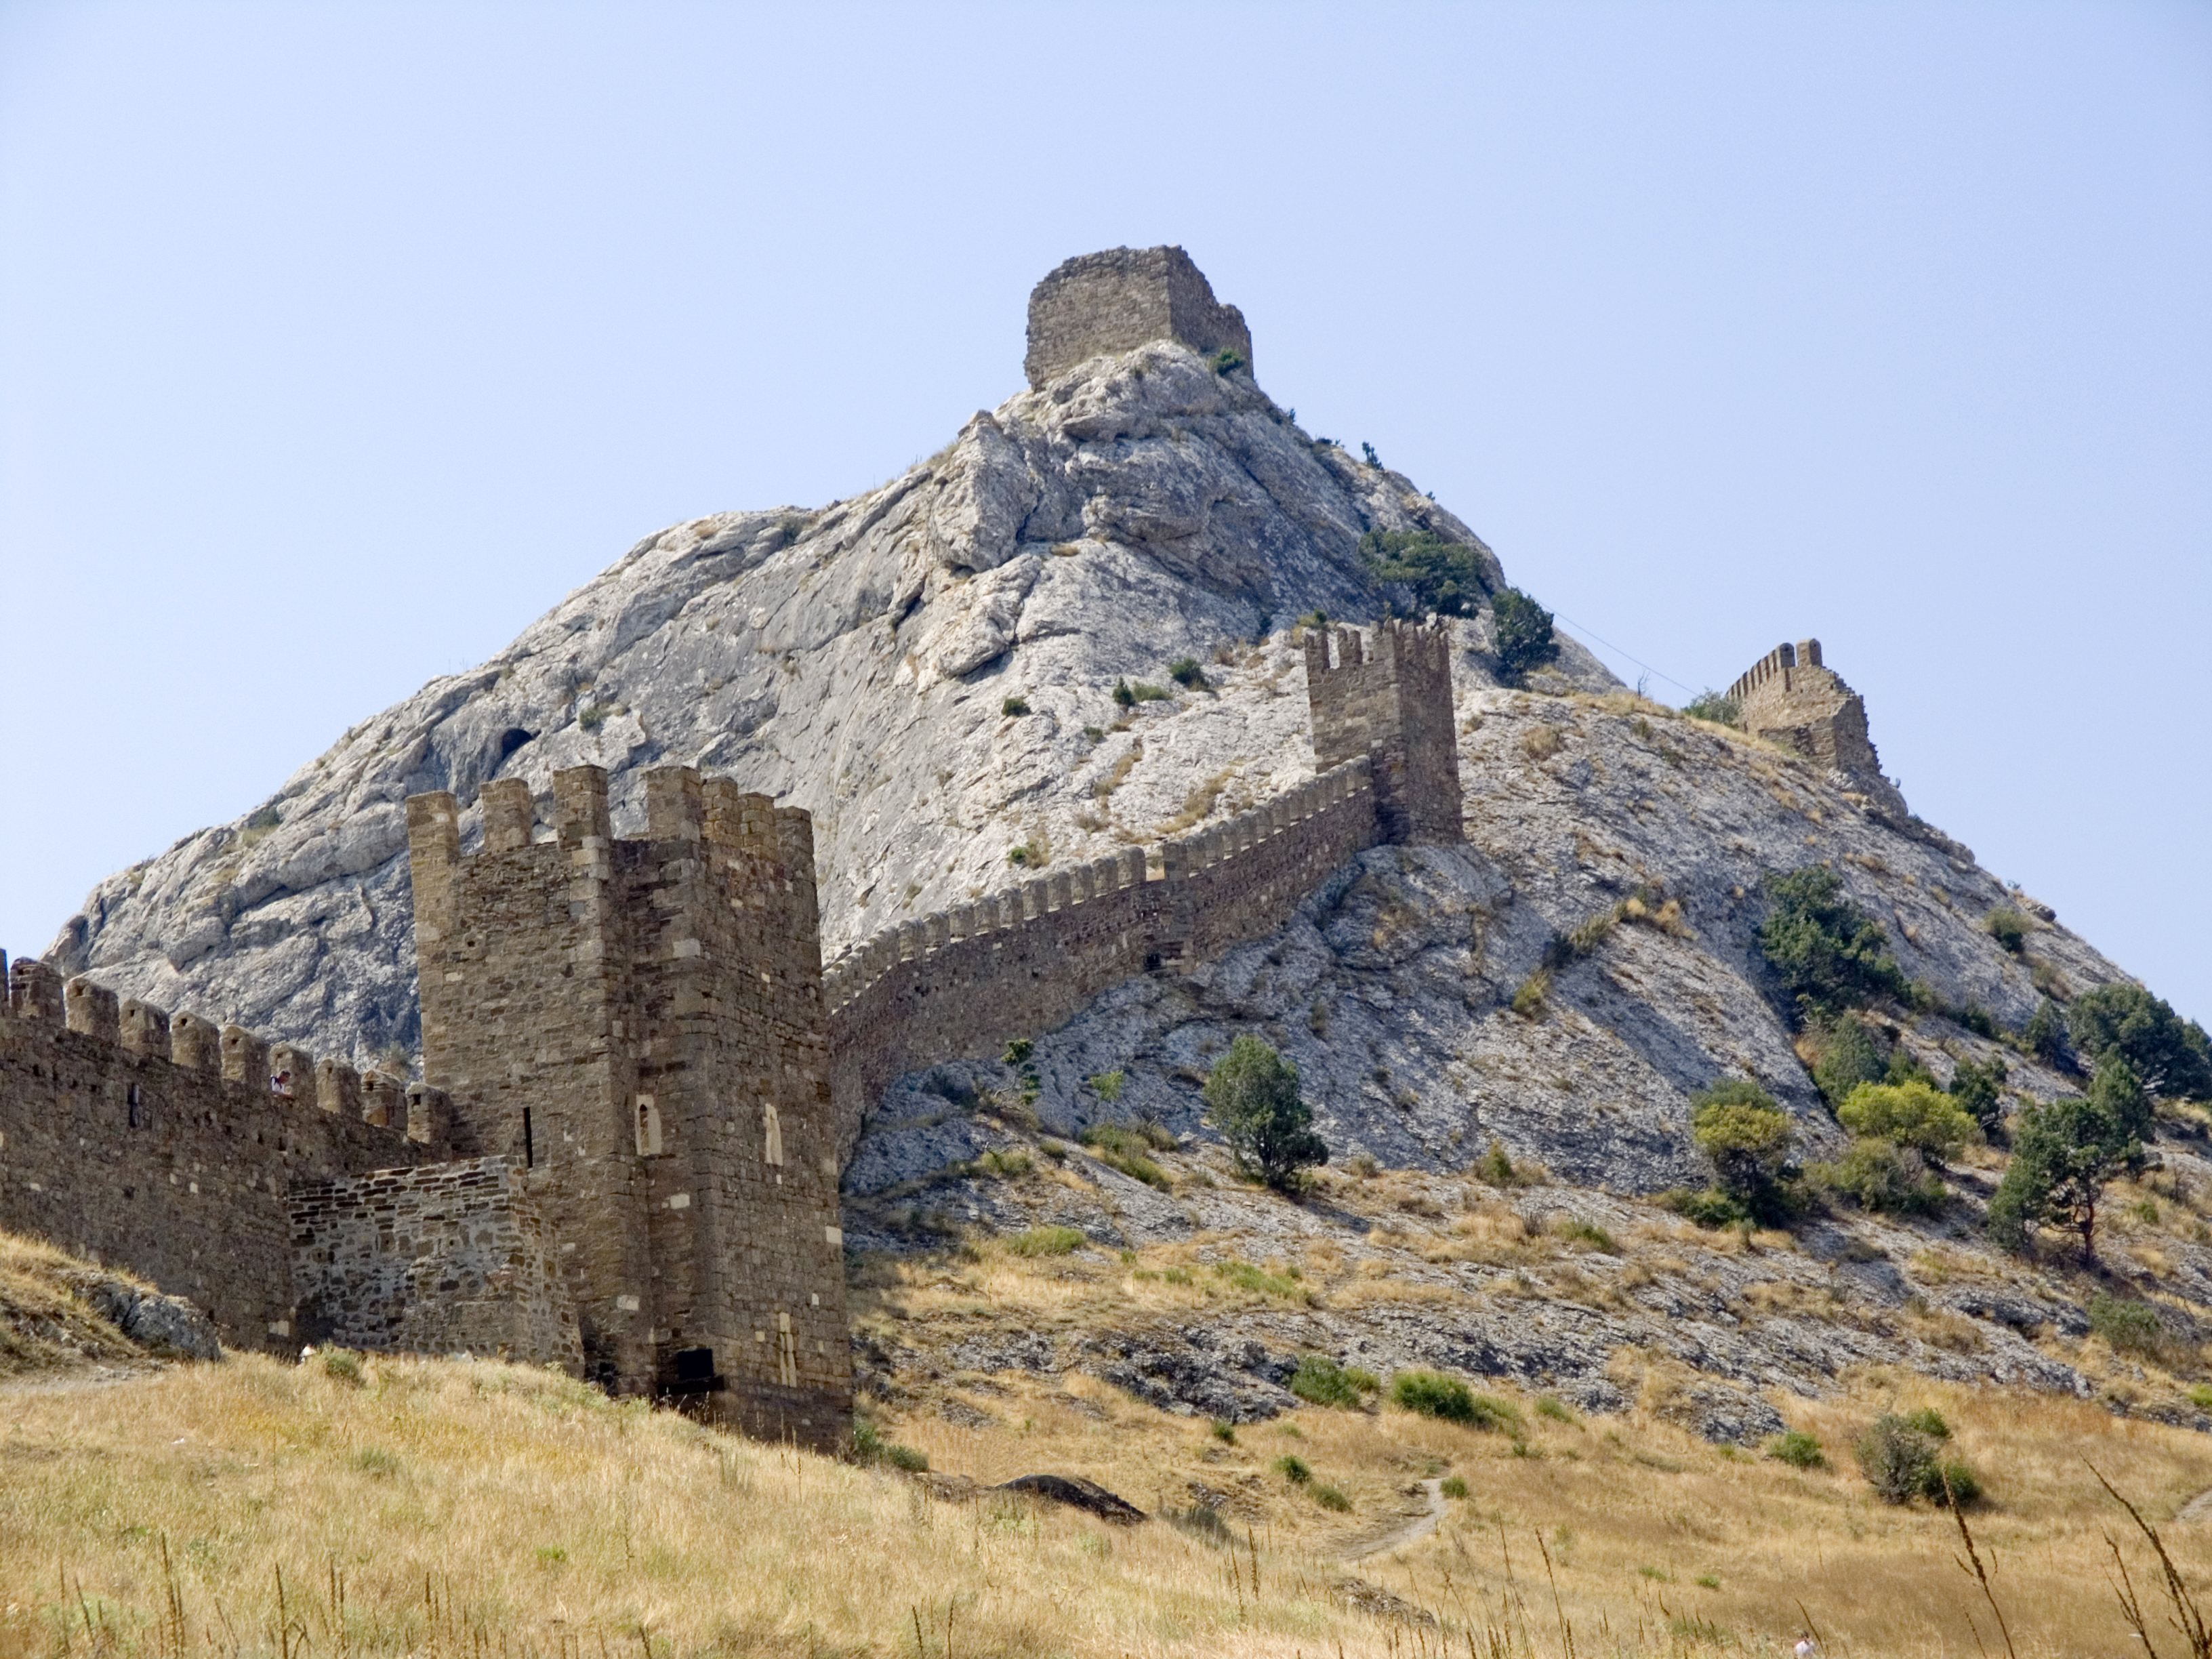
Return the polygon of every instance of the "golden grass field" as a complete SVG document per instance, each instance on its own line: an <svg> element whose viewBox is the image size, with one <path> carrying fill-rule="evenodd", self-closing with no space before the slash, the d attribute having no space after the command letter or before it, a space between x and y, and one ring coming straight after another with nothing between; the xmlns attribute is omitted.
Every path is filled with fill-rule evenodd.
<svg viewBox="0 0 2212 1659"><path fill-rule="evenodd" d="M1520 1653L1577 1655L1784 1651L1808 1616L1833 1654L1921 1656L2004 1651L1944 1514L1876 1503L1843 1448L1890 1389L1869 1377L1850 1400L1790 1411L1838 1460L1826 1474L1717 1449L1647 1418L1556 1422L1524 1399L1523 1455L1506 1439L1400 1413L1305 1410L1221 1442L1206 1424L1158 1413L1092 1382L993 1381L1001 1425L969 1431L931 1416L884 1425L945 1471L994 1481L1036 1468L1085 1474L1152 1510L1199 1480L1228 1498L1234 1549L1158 1521L1129 1529L1012 1498L946 1504L904 1476L728 1438L672 1413L610 1401L558 1375L486 1363L319 1357L300 1366L251 1356L100 1387L15 1382L0 1395L0 1653L377 1653L1013 1655ZM2001 1397L1899 1381L1897 1400L1942 1408L1992 1495L1971 1518L2020 1655L2136 1652L2107 1585L2109 1529L2147 1593L2148 1553L2088 1473L2091 1462L2142 1507L2203 1595L2212 1587L2212 1525L2171 1520L2185 1499L2212 1485L2212 1441L2069 1402ZM1443 1473L1468 1483L1430 1537L1346 1567L1346 1541L1401 1522L1407 1483ZM1436 1626L1376 1618L1335 1599L1348 1571L1432 1615ZM1350 1514L1325 1511L1272 1469L1287 1449L1350 1498Z"/></svg>

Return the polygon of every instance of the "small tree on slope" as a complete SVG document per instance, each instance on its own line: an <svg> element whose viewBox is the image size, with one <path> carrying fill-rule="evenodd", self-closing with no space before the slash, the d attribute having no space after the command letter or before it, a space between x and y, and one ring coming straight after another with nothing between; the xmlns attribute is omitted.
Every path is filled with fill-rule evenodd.
<svg viewBox="0 0 2212 1659"><path fill-rule="evenodd" d="M1998 1241L2014 1249L2025 1249L2039 1223L2065 1226L2081 1233L2084 1258L2094 1261L2097 1209L2106 1182L2144 1170L2153 1159L2142 1143L2150 1122L2149 1103L2125 1057L2108 1052L2085 1097L2068 1097L2022 1109L2016 1121L2013 1158L1989 1206L1989 1230Z"/></svg>
<svg viewBox="0 0 2212 1659"><path fill-rule="evenodd" d="M1328 1162L1328 1148L1311 1127L1312 1114L1301 1097L1298 1070L1260 1038L1248 1034L1237 1037L1227 1053L1212 1068L1202 1091L1214 1123L1226 1139L1241 1171L1282 1191L1295 1188L1304 1170Z"/></svg>

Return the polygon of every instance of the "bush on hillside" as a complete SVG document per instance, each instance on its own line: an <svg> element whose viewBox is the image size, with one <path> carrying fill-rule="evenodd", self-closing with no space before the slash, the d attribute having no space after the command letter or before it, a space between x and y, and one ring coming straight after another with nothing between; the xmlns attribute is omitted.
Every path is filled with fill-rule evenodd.
<svg viewBox="0 0 2212 1659"><path fill-rule="evenodd" d="M1860 1084L1838 1110L1838 1121L1856 1135L1886 1139L1939 1162L1949 1160L1976 1134L1978 1125L1949 1095L1917 1079L1900 1085Z"/></svg>
<svg viewBox="0 0 2212 1659"><path fill-rule="evenodd" d="M1552 614L1517 588L1508 587L1497 593L1492 604L1495 629L1495 649L1504 677L1514 681L1530 670L1554 660L1559 652Z"/></svg>
<svg viewBox="0 0 2212 1659"><path fill-rule="evenodd" d="M1490 591L1480 556L1473 546L1445 540L1425 530L1406 532L1371 531L1362 536L1358 546L1363 562L1377 582L1404 585L1413 590L1418 611L1444 616L1472 617Z"/></svg>
<svg viewBox="0 0 2212 1659"><path fill-rule="evenodd" d="M1524 1420L1517 1408L1492 1396L1475 1394L1462 1382L1433 1371L1417 1370L1400 1373L1392 1379L1391 1399L1399 1407L1416 1413L1489 1431L1520 1432Z"/></svg>
<svg viewBox="0 0 2212 1659"><path fill-rule="evenodd" d="M1949 1431L1933 1410L1907 1414L1886 1413L1878 1419L1852 1448L1860 1467L1876 1492L1887 1504L1903 1504L1917 1497L1943 1507L1954 1498L1960 1504L1974 1502L1982 1494L1980 1482L1964 1461L1942 1451Z"/></svg>
<svg viewBox="0 0 2212 1659"><path fill-rule="evenodd" d="M1378 1391L1382 1384L1375 1374L1358 1368L1344 1366L1329 1356L1311 1353L1302 1356L1286 1386L1295 1396L1311 1404L1342 1409L1356 1409L1362 1406L1366 1395Z"/></svg>
<svg viewBox="0 0 2212 1659"><path fill-rule="evenodd" d="M1888 1048L1863 1022L1847 1013L1814 1026L1811 1037L1816 1056L1811 1070L1814 1084L1832 1109L1839 1107L1854 1089L1863 1084L1882 1082L1888 1077Z"/></svg>
<svg viewBox="0 0 2212 1659"><path fill-rule="evenodd" d="M1974 1121L1986 1134L1993 1134L2001 1130L2003 1115L2002 1087L2008 1073L2002 1058L1993 1055L1985 1065L1962 1060L1955 1066L1948 1094L1960 1109Z"/></svg>
<svg viewBox="0 0 2212 1659"><path fill-rule="evenodd" d="M1863 1006L1879 997L1905 998L1908 994L1907 980L1889 951L1889 941L1881 925L1844 893L1840 877L1824 866L1812 865L1785 874L1770 873L1764 882L1771 906L1757 934L1761 952L1802 1017L1814 1019Z"/></svg>
<svg viewBox="0 0 2212 1659"><path fill-rule="evenodd" d="M2075 1000L2067 1021L2074 1048L2093 1065L2114 1050L2124 1055L2144 1089L2167 1099L2212 1098L2212 1040L2195 1021L2181 1021L2168 1004L2133 982L2103 986Z"/></svg>
<svg viewBox="0 0 2212 1659"><path fill-rule="evenodd" d="M2029 927L2027 917L2017 908L2009 904L2000 904L1988 912L1984 920L1984 929L2004 950L2016 956L2022 954Z"/></svg>
<svg viewBox="0 0 2212 1659"><path fill-rule="evenodd" d="M1683 706L1681 713L1692 718L1731 726L1740 726L1741 717L1741 703L1740 699L1708 689Z"/></svg>
<svg viewBox="0 0 2212 1659"><path fill-rule="evenodd" d="M1795 1139L1795 1126L1770 1095L1749 1079L1726 1079L1692 1097L1692 1136L1713 1164L1721 1187L1755 1218L1778 1223L1787 1219L1792 1207L1783 1188Z"/></svg>
<svg viewBox="0 0 2212 1659"><path fill-rule="evenodd" d="M1877 1136L1856 1139L1838 1162L1817 1165L1812 1174L1816 1183L1872 1212L1933 1214L1942 1210L1947 1196L1942 1181L1929 1171L1923 1155L1917 1150Z"/></svg>

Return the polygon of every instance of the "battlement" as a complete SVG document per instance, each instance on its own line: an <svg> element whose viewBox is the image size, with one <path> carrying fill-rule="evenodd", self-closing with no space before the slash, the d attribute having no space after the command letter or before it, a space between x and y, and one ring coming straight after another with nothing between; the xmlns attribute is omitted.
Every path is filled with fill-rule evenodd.
<svg viewBox="0 0 2212 1659"><path fill-rule="evenodd" d="M519 780L485 785L482 849L460 856L458 801L445 793L407 801L426 1079L449 1092L456 1143L471 1153L517 1162L573 1297L585 1372L616 1393L697 1394L710 1416L828 1447L849 1431L851 1376L821 982L814 850L810 816L686 767L645 774L646 833L632 840L611 835L605 770L588 765L554 774L550 833L540 840L532 795Z"/></svg>
<svg viewBox="0 0 2212 1659"><path fill-rule="evenodd" d="M114 1261L206 1308L227 1346L283 1351L301 1338L286 1194L294 1185L424 1164L448 1155L439 1092L378 1072L363 1078L351 1066L188 1012L173 1014L80 976L66 981L44 961L0 959L0 1224L46 1237L90 1259Z"/></svg>
<svg viewBox="0 0 2212 1659"><path fill-rule="evenodd" d="M1401 843L1453 843L1463 839L1463 798L1457 769L1457 745L1450 665L1450 625L1386 619L1373 630L1371 649L1358 629L1310 629L1304 640L1316 768L1328 769L1363 757L1371 761L1379 817L1386 840Z"/></svg>
<svg viewBox="0 0 2212 1659"><path fill-rule="evenodd" d="M1819 668L1823 665L1820 643L1817 639L1809 639L1795 644L1783 643L1758 661L1730 687L1728 696L1741 702L1748 698L1755 690L1779 678L1788 690L1792 671L1799 667Z"/></svg>
<svg viewBox="0 0 2212 1659"><path fill-rule="evenodd" d="M1036 286L1030 299L1025 374L1033 391L1091 357L1128 350L1155 340L1176 340L1208 356L1230 349L1249 366L1253 350L1249 331L1239 309L1217 301L1205 276L1179 246L1138 250L1122 247L1066 259Z"/></svg>
<svg viewBox="0 0 2212 1659"><path fill-rule="evenodd" d="M1870 805L1902 820L1911 816L1900 793L1884 775L1870 736L1863 698L1824 664L1820 641L1809 639L1775 647L1733 684L1728 695L1739 702L1741 726L1752 734L1790 748L1836 770L1850 789L1866 797Z"/></svg>

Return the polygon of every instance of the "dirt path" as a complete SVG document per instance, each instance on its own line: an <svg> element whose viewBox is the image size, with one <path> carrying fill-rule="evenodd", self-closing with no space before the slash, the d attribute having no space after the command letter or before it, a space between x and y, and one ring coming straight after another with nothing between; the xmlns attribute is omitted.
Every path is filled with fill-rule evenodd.
<svg viewBox="0 0 2212 1659"><path fill-rule="evenodd" d="M1410 1544L1435 1530L1444 1510L1440 1479L1429 1479L1419 1482L1424 1507L1370 1525L1345 1539L1336 1551L1339 1559L1348 1562L1358 1560Z"/></svg>

